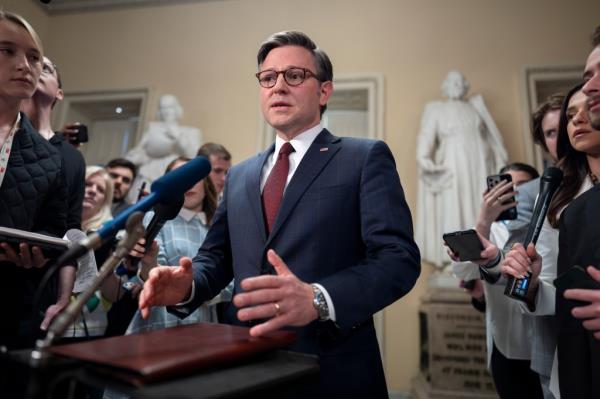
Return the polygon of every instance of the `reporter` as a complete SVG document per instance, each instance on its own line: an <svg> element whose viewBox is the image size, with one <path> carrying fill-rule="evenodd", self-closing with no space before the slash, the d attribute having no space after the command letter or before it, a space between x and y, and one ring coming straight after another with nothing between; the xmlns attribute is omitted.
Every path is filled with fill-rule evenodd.
<svg viewBox="0 0 600 399"><path fill-rule="evenodd" d="M537 315L557 315L553 327L549 327L543 336L547 341L557 336L558 342L558 359L559 375L563 369L569 376L570 383L564 383L561 376L560 388L562 397L590 397L582 390L590 386L580 379L589 372L590 367L582 367L586 359L581 358L573 359L571 353L579 353L572 349L563 349L570 345L570 340L564 338L576 323L569 321L568 308L561 304L562 299L556 296L556 291L553 282L557 275L557 265L565 265L565 257L575 256L572 248L565 247L564 236L564 228L561 228L560 244L553 246L553 250L545 252L538 251L539 246L530 245L527 249L520 245L516 245L507 256L502 268L504 273L517 277L522 276L531 271L530 285L527 306L521 306L524 311ZM579 84L567 94L561 110L557 143L557 152L560 160L557 164L564 172L563 182L550 204L547 219L542 229L542 234L549 231L557 235L559 224L563 223L563 210L567 216L577 199L592 187L595 176L600 175L600 132L591 127L586 108L586 97ZM572 377L574 370L581 370L582 376ZM581 238L584 243L593 238L586 236Z"/></svg>
<svg viewBox="0 0 600 399"><path fill-rule="evenodd" d="M217 207L217 192L210 178L206 177L197 183L185 193L185 200L182 208L178 215L172 220L167 221L159 233L152 249L147 254L144 248L145 240L141 240L131 253L135 256L141 257L140 268L140 276L142 280L146 280L151 269L160 264L176 265L183 256L195 256L198 246L205 238ZM211 300L202 305L190 315L183 319L168 313L165 307L155 307L151 309L149 318L143 319L139 311L137 311L127 330L127 334L166 328L178 325L202 322L218 322L216 308L216 304L225 301L231 301L233 285L231 284ZM166 173L183 165L191 159L180 157L169 163ZM155 214L149 212L144 219L144 224L148 225Z"/></svg>
<svg viewBox="0 0 600 399"><path fill-rule="evenodd" d="M478 271L484 277L483 286L485 304L488 363L498 394L502 399L511 399L519 397L536 398L544 398L539 376L531 367L532 347L530 335L534 328L533 319L521 313L518 304L504 296L504 287L495 268L502 256L502 250L508 242L513 242L523 235L533 208L536 189L535 185L521 190L524 184L538 177L537 171L529 165L518 163L508 165L501 169L499 173L507 173L511 175L513 183L502 182L484 193L480 213L477 220L476 229L484 246L484 250L481 254L482 260L474 262L478 264L479 268L473 268L473 262L470 267ZM495 221L503 211L516 205L518 210L519 220L509 220ZM474 306L479 309L482 305L474 300ZM475 289L471 294L475 298Z"/></svg>
<svg viewBox="0 0 600 399"><path fill-rule="evenodd" d="M39 232L62 237L66 230L67 212L66 201L67 193L63 183L64 172L60 155L32 126L28 118L19 112L21 101L31 97L36 89L42 68L43 49L35 30L21 16L0 10L0 137L1 153L10 156L0 156L0 226ZM38 247L31 248L22 242L16 250L3 241L0 257L2 276L0 280L0 301L3 320L0 326L0 344L16 345L18 324L22 323L20 336L26 345L33 326L40 325L32 308L32 294L47 263Z"/></svg>

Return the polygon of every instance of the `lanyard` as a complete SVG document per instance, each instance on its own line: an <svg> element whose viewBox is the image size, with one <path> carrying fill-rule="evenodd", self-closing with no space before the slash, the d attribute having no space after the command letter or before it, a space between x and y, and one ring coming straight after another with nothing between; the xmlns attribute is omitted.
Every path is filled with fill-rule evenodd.
<svg viewBox="0 0 600 399"><path fill-rule="evenodd" d="M17 119L3 145L0 151L0 188L2 184L6 173L6 171L8 162L10 155L11 150L14 136L18 128L21 118L19 112Z"/></svg>

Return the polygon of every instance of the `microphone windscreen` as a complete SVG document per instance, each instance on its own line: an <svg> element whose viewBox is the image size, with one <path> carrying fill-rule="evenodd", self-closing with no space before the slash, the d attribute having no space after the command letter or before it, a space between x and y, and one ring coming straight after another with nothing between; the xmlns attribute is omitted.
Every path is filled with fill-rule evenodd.
<svg viewBox="0 0 600 399"><path fill-rule="evenodd" d="M180 195L179 198L174 201L166 203L159 202L153 207L155 218L165 221L174 219L179 213L184 203L185 199L184 195Z"/></svg>
<svg viewBox="0 0 600 399"><path fill-rule="evenodd" d="M563 175L563 174L562 170L556 167L548 167L544 172L541 178L542 180L549 181L558 182L562 181Z"/></svg>
<svg viewBox="0 0 600 399"><path fill-rule="evenodd" d="M195 184L209 174L211 169L210 163L206 157L198 156L181 166L167 173L152 183L151 189L152 193L156 193L158 197L159 202L167 203L176 201Z"/></svg>

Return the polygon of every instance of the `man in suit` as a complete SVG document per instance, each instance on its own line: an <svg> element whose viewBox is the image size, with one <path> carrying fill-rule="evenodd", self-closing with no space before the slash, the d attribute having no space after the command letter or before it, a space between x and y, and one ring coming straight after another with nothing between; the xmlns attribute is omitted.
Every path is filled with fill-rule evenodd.
<svg viewBox="0 0 600 399"><path fill-rule="evenodd" d="M565 273L573 272L572 267L578 265L586 267L589 279L583 282L580 281L571 288L564 291L557 290L556 307L559 329L558 338L558 367L561 398L593 398L600 397L600 382L597 377L600 373L600 246L600 224L598 218L598 204L600 200L600 185L596 185L571 202L560 217L558 269L559 276ZM595 32L592 41L594 48L588 56L584 72L585 85L581 89L587 96L589 118L593 128L600 131L600 25Z"/></svg>
<svg viewBox="0 0 600 399"><path fill-rule="evenodd" d="M327 55L301 32L281 32L270 37L259 49L258 58L261 109L266 120L277 132L276 141L268 150L231 168L227 178L223 198L205 241L193 261L183 259L178 267L157 267L153 269L140 297L140 307L144 315L150 306L179 304L178 309L188 311L214 296L234 278L238 322L252 326L249 333L256 337L281 328L295 329L299 339L290 349L319 355L320 373L318 385L307 388L305 395L331 397L387 397L387 390L372 315L406 294L413 286L420 272L420 255L413 238L411 215L405 200L392 155L385 142L336 137L321 126L321 116L333 91L332 65Z"/></svg>

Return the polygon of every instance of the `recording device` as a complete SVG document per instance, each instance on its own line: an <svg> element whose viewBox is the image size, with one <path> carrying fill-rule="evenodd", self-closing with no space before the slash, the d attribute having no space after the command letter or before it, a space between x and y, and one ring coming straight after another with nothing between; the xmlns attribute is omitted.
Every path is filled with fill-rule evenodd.
<svg viewBox="0 0 600 399"><path fill-rule="evenodd" d="M600 289L600 284L587 273L586 269L578 265L575 265L554 279L553 283L556 288L559 295L563 294L565 290L574 288L589 289Z"/></svg>
<svg viewBox="0 0 600 399"><path fill-rule="evenodd" d="M146 229L146 232L144 236L146 242L144 247L146 251L150 248L157 235L167 221L175 218L179 213L184 203L184 195L177 201L169 204L159 203L154 206L154 214ZM120 276L126 275L133 270L137 269L140 258L136 257L128 256L130 263L130 270L121 264L116 270L115 273Z"/></svg>
<svg viewBox="0 0 600 399"><path fill-rule="evenodd" d="M167 173L152 183L151 188L151 193L135 204L126 209L109 222L105 223L103 227L72 247L59 258L56 262L60 265L70 262L90 250L96 249L104 242L115 235L125 224L130 215L136 212L146 212L153 206L158 203L170 204L181 200L181 197L194 185L209 174L211 169L210 163L206 157L198 156L183 165Z"/></svg>
<svg viewBox="0 0 600 399"><path fill-rule="evenodd" d="M451 232L453 233L447 233L443 235L443 239L450 249L458 256L461 261L472 261L481 259L481 253L484 248L475 230L471 229L470 230Z"/></svg>
<svg viewBox="0 0 600 399"><path fill-rule="evenodd" d="M89 139L87 126L83 124L78 124L73 127L78 132L73 136L72 141L73 144L87 143Z"/></svg>
<svg viewBox="0 0 600 399"><path fill-rule="evenodd" d="M525 248L531 243L536 244L551 201L562 180L563 174L561 170L555 167L549 167L544 172L540 180L540 190L535 205L531 220L523 244ZM527 276L521 279L509 277L506 286L504 294L517 300L526 301L527 292L528 292L531 273L528 272Z"/></svg>
<svg viewBox="0 0 600 399"><path fill-rule="evenodd" d="M503 181L507 181L512 183L512 176L509 174L499 174L497 175L491 175L487 177L487 185L488 191L498 184ZM497 217L496 221L507 220L513 220L517 219L517 210L516 205L505 210ZM511 201L514 201L514 195L511 199Z"/></svg>

